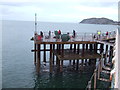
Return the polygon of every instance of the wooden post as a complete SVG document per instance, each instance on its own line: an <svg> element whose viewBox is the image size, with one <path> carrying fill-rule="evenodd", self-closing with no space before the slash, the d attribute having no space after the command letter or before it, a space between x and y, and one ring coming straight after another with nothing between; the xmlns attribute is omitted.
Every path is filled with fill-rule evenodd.
<svg viewBox="0 0 120 90"><path fill-rule="evenodd" d="M85 44L82 44L82 56L84 56ZM82 60L82 66L84 63L84 59L80 59Z"/></svg>
<svg viewBox="0 0 120 90"><path fill-rule="evenodd" d="M52 73L52 62L53 64L52 59L52 44L50 44L50 73Z"/></svg>
<svg viewBox="0 0 120 90"><path fill-rule="evenodd" d="M99 61L98 68L98 80L100 77L100 62L102 61Z"/></svg>
<svg viewBox="0 0 120 90"><path fill-rule="evenodd" d="M100 47L100 55L104 50L104 44L101 44Z"/></svg>
<svg viewBox="0 0 120 90"><path fill-rule="evenodd" d="M74 44L74 53L76 53L76 44ZM73 60L73 67L75 64L75 60Z"/></svg>
<svg viewBox="0 0 120 90"><path fill-rule="evenodd" d="M40 71L40 44L37 44L37 73L41 72Z"/></svg>
<svg viewBox="0 0 120 90"><path fill-rule="evenodd" d="M61 44L58 44L58 54L61 55ZM60 71L60 60L58 58L58 61L57 70Z"/></svg>
<svg viewBox="0 0 120 90"><path fill-rule="evenodd" d="M54 64L54 52L53 54L53 58L52 56L53 62L53 66ZM53 44L53 52L55 49L55 44Z"/></svg>
<svg viewBox="0 0 120 90"><path fill-rule="evenodd" d="M112 62L113 52L113 46L110 46L109 58L109 62Z"/></svg>
<svg viewBox="0 0 120 90"><path fill-rule="evenodd" d="M91 43L90 45L90 51L94 50L93 49L93 45Z"/></svg>
<svg viewBox="0 0 120 90"><path fill-rule="evenodd" d="M96 84L97 86L96 82L97 84L96 77L96 73L97 71L95 69L94 74L94 90L96 90Z"/></svg>
<svg viewBox="0 0 120 90"><path fill-rule="evenodd" d="M90 44L90 49L89 49L91 53L93 50L93 46L94 45ZM92 61L91 60L93 59L89 59L89 64L90 66Z"/></svg>
<svg viewBox="0 0 120 90"><path fill-rule="evenodd" d="M105 55L104 64L106 65L108 52L108 45L106 45Z"/></svg>
<svg viewBox="0 0 120 90"><path fill-rule="evenodd" d="M60 72L64 71L63 70L63 60L60 60L61 64L60 65ZM62 44L62 52L61 55L63 59L64 56L64 44Z"/></svg>
<svg viewBox="0 0 120 90"><path fill-rule="evenodd" d="M72 52L72 44L70 44L70 49ZM71 65L71 60L69 60L69 64Z"/></svg>
<svg viewBox="0 0 120 90"><path fill-rule="evenodd" d="M62 44L62 54L61 52L63 58L64 56L64 44Z"/></svg>
<svg viewBox="0 0 120 90"><path fill-rule="evenodd" d="M85 44L82 44L82 56L84 56Z"/></svg>
<svg viewBox="0 0 120 90"><path fill-rule="evenodd" d="M56 55L56 64L58 68L58 57ZM59 48L59 44L57 44L57 52L56 52L58 55Z"/></svg>
<svg viewBox="0 0 120 90"><path fill-rule="evenodd" d="M86 44L86 52L88 49L88 44ZM85 59L85 66L87 63L87 59Z"/></svg>
<svg viewBox="0 0 120 90"><path fill-rule="evenodd" d="M78 70L79 64L79 59L77 59L77 65L76 70ZM79 43L77 49L77 54L79 54L79 50L80 46Z"/></svg>
<svg viewBox="0 0 120 90"><path fill-rule="evenodd" d="M94 50L96 54L97 52L97 44L98 43L94 44Z"/></svg>
<svg viewBox="0 0 120 90"><path fill-rule="evenodd" d="M34 51L35 49L34 56L34 63L36 66L36 44L34 42Z"/></svg>
<svg viewBox="0 0 120 90"><path fill-rule="evenodd" d="M46 44L44 44L44 58L43 62L47 63L46 62Z"/></svg>
<svg viewBox="0 0 120 90"><path fill-rule="evenodd" d="M97 45L99 44L95 43L94 46L94 52L97 53ZM94 63L96 66L96 63L97 59L94 59Z"/></svg>

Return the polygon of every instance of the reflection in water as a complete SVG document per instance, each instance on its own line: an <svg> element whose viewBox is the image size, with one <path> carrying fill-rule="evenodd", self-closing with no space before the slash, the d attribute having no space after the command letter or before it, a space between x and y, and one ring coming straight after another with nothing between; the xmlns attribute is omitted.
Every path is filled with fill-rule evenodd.
<svg viewBox="0 0 120 90"><path fill-rule="evenodd" d="M64 65L64 70L63 72L59 72L55 71L53 72L55 73L51 74L48 72L44 72L44 70L42 69L40 74L36 75L35 83L35 87L33 88L86 88L86 86L92 74L94 69L93 66L88 66L88 68L82 67L86 70L84 71L80 71L80 70L78 71L71 69L73 66L69 67L71 66L67 66L65 67Z"/></svg>

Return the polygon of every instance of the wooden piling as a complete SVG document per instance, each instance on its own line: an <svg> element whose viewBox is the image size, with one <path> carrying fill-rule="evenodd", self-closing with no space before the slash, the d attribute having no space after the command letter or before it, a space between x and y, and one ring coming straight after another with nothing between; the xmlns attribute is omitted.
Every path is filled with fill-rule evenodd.
<svg viewBox="0 0 120 90"><path fill-rule="evenodd" d="M34 51L35 49L34 56L34 63L36 66L36 44L34 42Z"/></svg>
<svg viewBox="0 0 120 90"><path fill-rule="evenodd" d="M112 62L113 52L113 46L110 46L109 57L109 62Z"/></svg>
<svg viewBox="0 0 120 90"><path fill-rule="evenodd" d="M58 57L56 57L56 65L58 68ZM57 44L57 54L59 50L59 44Z"/></svg>
<svg viewBox="0 0 120 90"><path fill-rule="evenodd" d="M72 52L72 44L70 44L70 49ZM71 65L71 60L69 60L69 64Z"/></svg>
<svg viewBox="0 0 120 90"><path fill-rule="evenodd" d="M79 59L77 59L77 63L76 70L78 70L79 64ZM77 54L79 54L79 50L80 46L79 43L77 49Z"/></svg>
<svg viewBox="0 0 120 90"><path fill-rule="evenodd" d="M53 66L54 64L54 52L52 57L53 61ZM55 49L55 44L53 44L53 52Z"/></svg>
<svg viewBox="0 0 120 90"><path fill-rule="evenodd" d="M108 45L106 45L105 55L104 64L106 65L108 52Z"/></svg>
<svg viewBox="0 0 120 90"><path fill-rule="evenodd" d="M82 44L82 56L84 56L85 46L85 44ZM82 59L82 66L84 63L84 59Z"/></svg>
<svg viewBox="0 0 120 90"><path fill-rule="evenodd" d="M52 57L52 44L50 44L50 73L52 73L52 62L53 64Z"/></svg>
<svg viewBox="0 0 120 90"><path fill-rule="evenodd" d="M60 72L64 71L63 70L63 60L60 60L61 64L60 62ZM61 56L64 57L64 44L62 44L62 49Z"/></svg>
<svg viewBox="0 0 120 90"><path fill-rule="evenodd" d="M40 44L37 44L37 51L38 49L37 54L37 73L41 72L40 71Z"/></svg>
<svg viewBox="0 0 120 90"><path fill-rule="evenodd" d="M98 44L96 44L98 43L94 44L94 53L97 53ZM94 65L96 65L96 63L97 59L94 59Z"/></svg>
<svg viewBox="0 0 120 90"><path fill-rule="evenodd" d="M98 44L96 44L98 43L94 44L94 52L97 53L97 48Z"/></svg>
<svg viewBox="0 0 120 90"><path fill-rule="evenodd" d="M61 55L61 44L58 44L58 54ZM58 60L57 71L60 71L60 60Z"/></svg>
<svg viewBox="0 0 120 90"><path fill-rule="evenodd" d="M91 43L90 45L90 51L94 50L93 49L93 45Z"/></svg>
<svg viewBox="0 0 120 90"><path fill-rule="evenodd" d="M94 90L96 90L96 84L97 86L96 82L97 83L96 79L97 75L96 77L97 71L95 69L94 74Z"/></svg>
<svg viewBox="0 0 120 90"><path fill-rule="evenodd" d="M99 76L97 76L99 80L100 76L100 65L98 65L98 74L97 75Z"/></svg>
<svg viewBox="0 0 120 90"><path fill-rule="evenodd" d="M104 44L101 44L100 47L100 54L103 53L104 49Z"/></svg>
<svg viewBox="0 0 120 90"><path fill-rule="evenodd" d="M89 49L91 53L93 50L93 45L91 43L89 47L91 47ZM93 59L89 59L89 64L90 66L92 61L91 60Z"/></svg>
<svg viewBox="0 0 120 90"><path fill-rule="evenodd" d="M88 50L88 44L86 44L86 50ZM85 66L87 63L87 59L85 59Z"/></svg>
<svg viewBox="0 0 120 90"><path fill-rule="evenodd" d="M74 53L76 53L76 44L74 44ZM73 67L75 64L75 60L73 60Z"/></svg>
<svg viewBox="0 0 120 90"><path fill-rule="evenodd" d="M44 53L43 58L44 56L43 61L44 62L46 63L46 44L44 44Z"/></svg>

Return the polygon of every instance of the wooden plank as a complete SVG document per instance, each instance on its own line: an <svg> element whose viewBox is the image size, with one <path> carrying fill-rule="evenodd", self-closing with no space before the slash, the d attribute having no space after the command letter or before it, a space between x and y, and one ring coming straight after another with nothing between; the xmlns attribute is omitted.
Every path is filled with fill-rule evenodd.
<svg viewBox="0 0 120 90"><path fill-rule="evenodd" d="M110 71L102 70L103 73L110 74Z"/></svg>
<svg viewBox="0 0 120 90"><path fill-rule="evenodd" d="M55 55L57 56L59 60L73 60L76 59L74 60L79 59L92 59L101 58L101 55L99 54L91 54L93 53L90 54L86 53L85 56L80 55L71 53L72 54L65 54L63 58L61 55L57 54Z"/></svg>
<svg viewBox="0 0 120 90"><path fill-rule="evenodd" d="M97 43L104 44L112 46L114 46L114 43L107 42L103 41L96 41Z"/></svg>
<svg viewBox="0 0 120 90"><path fill-rule="evenodd" d="M35 41L37 40L33 41L37 44L94 44L98 42L92 41L78 41L66 42L56 42L46 41L48 42L40 41Z"/></svg>
<svg viewBox="0 0 120 90"><path fill-rule="evenodd" d="M108 79L102 78L99 78L99 80L107 82L112 82Z"/></svg>
<svg viewBox="0 0 120 90"><path fill-rule="evenodd" d="M42 50L31 50L31 52L42 51L44 51L44 49L40 49ZM45 51L50 51L50 49L46 49Z"/></svg>

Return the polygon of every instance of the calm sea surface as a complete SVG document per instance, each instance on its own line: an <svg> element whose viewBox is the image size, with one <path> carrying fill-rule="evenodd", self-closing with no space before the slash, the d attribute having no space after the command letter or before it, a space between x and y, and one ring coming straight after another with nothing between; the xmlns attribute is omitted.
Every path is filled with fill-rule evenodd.
<svg viewBox="0 0 120 90"><path fill-rule="evenodd" d="M87 82L90 78L92 74L91 72L87 73L70 72L70 71L63 72L62 74L55 74L51 75L47 72L43 72L42 74L38 76L36 73L35 67L33 61L33 54L31 51L33 48L33 42L29 39L33 36L34 32L34 22L26 21L3 21L2 24L2 84L3 88L85 88L87 84ZM94 33L98 30L102 31L100 32L111 31L116 30L117 26L111 25L100 25L88 24L68 23L58 23L42 22L38 22L38 26L37 28L38 32L41 31L48 32L49 30L52 31L59 30L66 32L72 32L73 28L77 32L84 33L82 32Z"/></svg>

